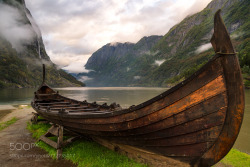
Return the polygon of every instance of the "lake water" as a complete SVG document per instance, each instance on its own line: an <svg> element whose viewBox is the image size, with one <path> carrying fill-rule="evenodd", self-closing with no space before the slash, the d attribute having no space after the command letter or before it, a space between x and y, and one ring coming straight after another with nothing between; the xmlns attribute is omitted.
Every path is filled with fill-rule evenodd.
<svg viewBox="0 0 250 167"><path fill-rule="evenodd" d="M105 103L111 104L111 103L115 102L119 104L124 108L141 103L165 91L165 88L155 88L133 87L84 87L80 88L76 87L77 88L55 88L61 94L67 97L79 100L81 101L86 100L90 102L94 102L95 101L100 104ZM246 101L244 117L243 122L240 133L234 146L234 148L246 153L250 154L250 94L250 90L245 90L245 101ZM12 105L17 104L29 104L33 96L35 89L31 88L24 88L22 89L0 89L0 105L4 105L8 104Z"/></svg>

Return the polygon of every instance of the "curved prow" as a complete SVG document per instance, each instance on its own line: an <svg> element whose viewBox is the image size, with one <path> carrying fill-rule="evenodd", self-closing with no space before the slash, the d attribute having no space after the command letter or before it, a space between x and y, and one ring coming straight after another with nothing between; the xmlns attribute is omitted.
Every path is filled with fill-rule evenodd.
<svg viewBox="0 0 250 167"><path fill-rule="evenodd" d="M220 9L215 13L214 20L214 33L211 39L211 43L214 49L215 53L230 54L235 54L235 53L230 37L228 32L222 19L220 14L221 10Z"/></svg>
<svg viewBox="0 0 250 167"><path fill-rule="evenodd" d="M42 84L46 83L45 82L45 64L43 64L43 79Z"/></svg>
<svg viewBox="0 0 250 167"><path fill-rule="evenodd" d="M227 104L226 109L227 107L226 115L221 132L213 145L209 146L209 150L203 154L203 156L193 165L199 167L208 167L213 165L221 160L230 150L233 146L236 140L239 133L243 118L245 102L244 97L244 88L243 81L239 64L238 60L229 35L226 28L224 23L220 15L221 10L218 10L214 17L214 33L211 42L223 69L223 76L226 84Z"/></svg>

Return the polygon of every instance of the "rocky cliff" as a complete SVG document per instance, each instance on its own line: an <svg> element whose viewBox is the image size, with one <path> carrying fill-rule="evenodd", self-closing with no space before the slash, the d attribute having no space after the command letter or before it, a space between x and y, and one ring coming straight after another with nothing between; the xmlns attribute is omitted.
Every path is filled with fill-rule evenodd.
<svg viewBox="0 0 250 167"><path fill-rule="evenodd" d="M7 87L35 87L40 85L42 80L42 64L46 64L47 70L47 83L51 86L57 87L62 86L83 86L84 84L78 81L73 77L62 70L58 69L55 64L51 62L49 57L46 52L43 42L42 38L41 33L31 14L27 8L26 8L24 0L0 0L0 16L1 20L0 31L0 88Z"/></svg>
<svg viewBox="0 0 250 167"><path fill-rule="evenodd" d="M134 44L127 43L123 44L119 43L115 46L112 44L107 44L92 55L85 67L91 70L93 70L87 74L80 74L79 77L83 76L87 76L94 79L87 82L88 85L93 86L172 86L178 82L186 78L200 67L212 57L214 53L209 42L213 31L213 18L214 14L218 9L222 9L222 15L239 55L241 66L250 66L249 57L249 49L246 44L249 43L249 15L249 0L213 0L205 9L198 13L187 17L181 22L173 27L162 37L151 36L142 38L138 43ZM146 41L153 38L154 39L149 42Z"/></svg>

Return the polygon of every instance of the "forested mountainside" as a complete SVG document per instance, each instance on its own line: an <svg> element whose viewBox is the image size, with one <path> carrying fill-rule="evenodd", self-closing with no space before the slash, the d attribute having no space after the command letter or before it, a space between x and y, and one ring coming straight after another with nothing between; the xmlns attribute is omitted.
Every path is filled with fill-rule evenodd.
<svg viewBox="0 0 250 167"><path fill-rule="evenodd" d="M163 36L155 36L143 37L140 41L135 44L129 43L119 43L107 44L92 54L85 67L91 71L88 73L83 73L78 75L79 78L86 76L94 79L85 82L90 86L166 86L170 87L190 76L193 72L197 70L213 56L214 52L211 46L210 41L213 31L213 18L215 13L218 9L222 9L222 16L225 22L227 28L231 36L233 44L238 52L239 60L245 76L248 78L250 71L250 45L249 31L250 27L249 22L250 1L246 0L212 0L205 9L200 12L187 17L178 24L174 26ZM246 85L250 83L246 79Z"/></svg>
<svg viewBox="0 0 250 167"><path fill-rule="evenodd" d="M42 81L42 64L46 64L46 81L49 85L53 87L76 86L85 86L82 82L78 81L72 76L64 71L60 69L58 69L56 65L52 63L50 59L45 50L41 34L39 28L32 17L28 9L26 8L24 0L0 0L0 13L1 17L0 34L0 88L29 87L36 87L40 85Z"/></svg>

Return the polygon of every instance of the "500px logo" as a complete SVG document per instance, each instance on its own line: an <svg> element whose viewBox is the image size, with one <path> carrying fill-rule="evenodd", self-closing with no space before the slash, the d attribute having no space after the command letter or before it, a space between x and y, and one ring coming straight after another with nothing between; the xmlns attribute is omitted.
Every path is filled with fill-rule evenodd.
<svg viewBox="0 0 250 167"><path fill-rule="evenodd" d="M36 147L36 143L10 143L10 149L11 151L16 150L29 150L34 147Z"/></svg>

